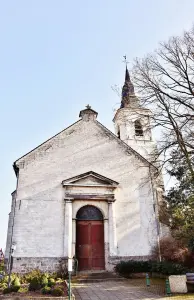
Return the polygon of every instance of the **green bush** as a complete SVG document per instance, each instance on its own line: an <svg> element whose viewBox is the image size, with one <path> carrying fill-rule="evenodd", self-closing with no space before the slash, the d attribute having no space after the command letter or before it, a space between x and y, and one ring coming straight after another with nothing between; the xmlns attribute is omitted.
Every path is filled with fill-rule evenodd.
<svg viewBox="0 0 194 300"><path fill-rule="evenodd" d="M5 275L1 282L6 283L8 283L9 277L7 274L6 277Z"/></svg>
<svg viewBox="0 0 194 300"><path fill-rule="evenodd" d="M7 283L2 282L1 284L0 282L0 289L4 289L7 288L8 284L7 286Z"/></svg>
<svg viewBox="0 0 194 300"><path fill-rule="evenodd" d="M185 273L190 270L184 266L183 265L165 261L160 262L154 261L122 261L116 265L115 270L116 272L125 277L131 276L129 275L133 273L137 273L146 272L144 273L150 272L159 273L165 275L178 275L185 274Z"/></svg>
<svg viewBox="0 0 194 300"><path fill-rule="evenodd" d="M52 272L54 273L51 273L49 277L55 279L57 279L57 272Z"/></svg>
<svg viewBox="0 0 194 300"><path fill-rule="evenodd" d="M63 283L64 281L65 280L61 278L57 278L56 281L56 283Z"/></svg>
<svg viewBox="0 0 194 300"><path fill-rule="evenodd" d="M8 288L6 288L3 290L3 294L7 294L12 292L12 289L7 287Z"/></svg>
<svg viewBox="0 0 194 300"><path fill-rule="evenodd" d="M55 285L55 279L53 278L49 278L48 281L48 286L51 287Z"/></svg>
<svg viewBox="0 0 194 300"><path fill-rule="evenodd" d="M48 285L48 278L43 274L41 278L40 277L40 281L41 287L44 287Z"/></svg>
<svg viewBox="0 0 194 300"><path fill-rule="evenodd" d="M116 265L115 270L116 272L125 276L126 276L132 273L150 272L151 270L151 263L148 261L122 261Z"/></svg>
<svg viewBox="0 0 194 300"><path fill-rule="evenodd" d="M41 271L37 269L34 270L30 272L25 274L22 279L23 283L29 283L31 282L33 278L39 278L39 280L42 276L43 275Z"/></svg>
<svg viewBox="0 0 194 300"><path fill-rule="evenodd" d="M33 291L40 290L41 289L41 285L40 278L39 277L35 277L31 279L29 286L29 291Z"/></svg>
<svg viewBox="0 0 194 300"><path fill-rule="evenodd" d="M10 287L8 289L7 283L3 282L5 283L2 283L0 287L3 288L3 293L5 294L13 292L18 292L18 291L20 288L20 282L19 278L14 275L13 278L14 278L12 282Z"/></svg>
<svg viewBox="0 0 194 300"><path fill-rule="evenodd" d="M4 261L0 261L0 272L4 271L5 265L4 266Z"/></svg>
<svg viewBox="0 0 194 300"><path fill-rule="evenodd" d="M14 277L16 278L13 280L11 285L14 287L20 287L21 286L20 281L18 277Z"/></svg>
<svg viewBox="0 0 194 300"><path fill-rule="evenodd" d="M17 291L20 293L27 293L28 292L28 288L26 287L19 287L21 288Z"/></svg>
<svg viewBox="0 0 194 300"><path fill-rule="evenodd" d="M20 286L12 286L10 287L11 291L12 292L18 292L20 288Z"/></svg>
<svg viewBox="0 0 194 300"><path fill-rule="evenodd" d="M59 287L57 287L52 290L51 291L51 295L56 296L62 296L64 294L63 290Z"/></svg>
<svg viewBox="0 0 194 300"><path fill-rule="evenodd" d="M180 264L175 263L166 261L158 262L154 262L156 261L152 262L151 261L152 265L151 272L160 273L164 275L178 275L185 274L185 273L190 270L184 266Z"/></svg>
<svg viewBox="0 0 194 300"><path fill-rule="evenodd" d="M51 288L47 286L46 286L42 288L41 291L42 294L50 294L51 292Z"/></svg>
<svg viewBox="0 0 194 300"><path fill-rule="evenodd" d="M189 269L184 266L180 264L173 263L167 262L163 261L165 262L161 262L161 274L168 275L177 275L186 274L186 273L188 270Z"/></svg>

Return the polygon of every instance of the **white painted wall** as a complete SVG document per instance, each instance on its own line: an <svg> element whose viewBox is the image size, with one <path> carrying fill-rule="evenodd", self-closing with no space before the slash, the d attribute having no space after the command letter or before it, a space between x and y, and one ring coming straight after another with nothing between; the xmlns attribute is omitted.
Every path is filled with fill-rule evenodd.
<svg viewBox="0 0 194 300"><path fill-rule="evenodd" d="M17 162L20 169L19 174L15 223L13 240L17 245L15 253L15 257L62 257L64 253L64 230L65 218L64 189L61 183L64 180L88 171L93 171L116 181L119 182L119 188L116 190L115 197L116 230L119 256L129 256L150 255L151 246L156 242L155 216L153 210L153 200L149 176L149 169L147 164L128 150L110 134L103 130L101 126L94 120L86 121L81 120L38 148ZM73 207L73 216L81 205L79 200ZM107 214L105 207L107 204L102 202L97 205Z"/></svg>
<svg viewBox="0 0 194 300"><path fill-rule="evenodd" d="M115 129L116 135L120 130L120 135L121 139L139 153L144 157L151 161L150 156L151 153L153 156L153 151L156 151L156 145L152 138L152 134L150 124L150 117L152 114L150 110L139 107L135 108L128 107L130 108L123 108L118 110L115 116L114 121L115 125ZM137 119L141 122L144 134L143 136L136 136L135 133L135 128L134 124Z"/></svg>

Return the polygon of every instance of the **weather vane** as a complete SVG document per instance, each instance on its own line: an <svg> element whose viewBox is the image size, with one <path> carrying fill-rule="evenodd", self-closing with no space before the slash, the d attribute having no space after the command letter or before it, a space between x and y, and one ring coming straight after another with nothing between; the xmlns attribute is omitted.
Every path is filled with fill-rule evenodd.
<svg viewBox="0 0 194 300"><path fill-rule="evenodd" d="M127 56L125 56L127 55L123 56L124 60L123 62L126 64L126 69L127 67L128 62L129 63L127 60Z"/></svg>
<svg viewBox="0 0 194 300"><path fill-rule="evenodd" d="M91 107L88 103L86 106L87 109L91 109Z"/></svg>

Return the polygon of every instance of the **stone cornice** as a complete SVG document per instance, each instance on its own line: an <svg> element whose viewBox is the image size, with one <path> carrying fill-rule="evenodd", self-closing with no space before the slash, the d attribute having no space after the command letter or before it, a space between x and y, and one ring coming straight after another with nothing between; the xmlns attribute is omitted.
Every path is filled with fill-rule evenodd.
<svg viewBox="0 0 194 300"><path fill-rule="evenodd" d="M66 193L65 197L65 201L68 202L68 201L85 200L89 200L108 201L110 203L114 202L117 200L114 198L114 194L84 194L78 194Z"/></svg>

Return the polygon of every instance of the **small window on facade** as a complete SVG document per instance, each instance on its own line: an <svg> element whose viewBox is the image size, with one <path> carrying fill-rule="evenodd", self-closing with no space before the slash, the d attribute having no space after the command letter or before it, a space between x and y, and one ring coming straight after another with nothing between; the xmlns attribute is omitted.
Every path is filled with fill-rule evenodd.
<svg viewBox="0 0 194 300"><path fill-rule="evenodd" d="M139 120L136 120L135 123L135 135L138 136L143 136L143 131L141 123Z"/></svg>
<svg viewBox="0 0 194 300"><path fill-rule="evenodd" d="M120 128L118 131L117 137L118 135L119 140L120 138Z"/></svg>

